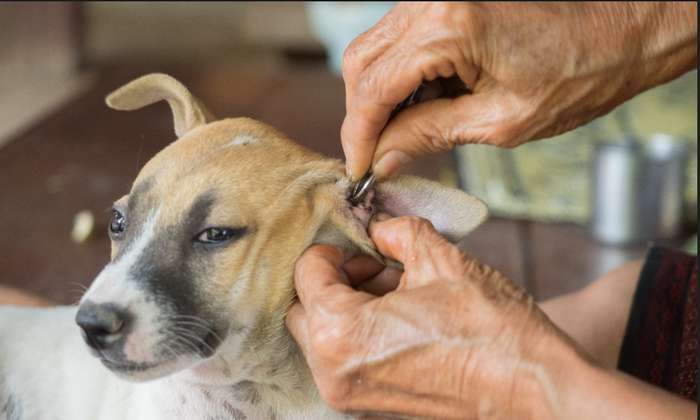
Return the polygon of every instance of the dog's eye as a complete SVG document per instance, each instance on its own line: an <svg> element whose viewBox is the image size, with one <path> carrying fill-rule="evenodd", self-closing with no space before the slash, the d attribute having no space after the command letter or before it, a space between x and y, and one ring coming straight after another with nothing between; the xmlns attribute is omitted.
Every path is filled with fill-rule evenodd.
<svg viewBox="0 0 700 420"><path fill-rule="evenodd" d="M221 243L235 239L241 236L245 233L246 229L244 228L209 228L196 235L198 236L194 239L198 242L208 244L216 244Z"/></svg>
<svg viewBox="0 0 700 420"><path fill-rule="evenodd" d="M123 213L118 210L114 209L112 212L112 217L110 222L109 229L110 233L114 236L119 236L124 232L126 225L126 219Z"/></svg>

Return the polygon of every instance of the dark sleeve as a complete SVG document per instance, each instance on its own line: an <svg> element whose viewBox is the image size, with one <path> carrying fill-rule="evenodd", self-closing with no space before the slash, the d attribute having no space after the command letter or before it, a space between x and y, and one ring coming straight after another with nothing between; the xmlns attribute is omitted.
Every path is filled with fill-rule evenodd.
<svg viewBox="0 0 700 420"><path fill-rule="evenodd" d="M698 345L697 304L697 278L698 266L696 257L668 248L654 246L648 252L635 294L617 368L640 379L697 402L698 367L697 362Z"/></svg>

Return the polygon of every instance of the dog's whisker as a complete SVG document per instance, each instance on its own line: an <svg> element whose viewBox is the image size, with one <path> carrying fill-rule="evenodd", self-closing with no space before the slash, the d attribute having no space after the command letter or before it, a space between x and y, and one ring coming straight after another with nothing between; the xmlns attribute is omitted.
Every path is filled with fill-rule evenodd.
<svg viewBox="0 0 700 420"><path fill-rule="evenodd" d="M87 291L88 287L80 283L74 281L67 284L71 287L68 290L68 296L72 298L72 305L78 305L82 297Z"/></svg>
<svg viewBox="0 0 700 420"><path fill-rule="evenodd" d="M196 342L192 341L193 339L197 339L201 341L203 345L207 345L202 339L192 335L186 334L184 333L189 333L189 331L172 326L165 330L174 334L169 338L174 340L178 343L187 345L190 350L195 352L200 357L204 358L202 352L197 345ZM213 349L209 348L210 349L213 353Z"/></svg>
<svg viewBox="0 0 700 420"><path fill-rule="evenodd" d="M224 341L218 333L212 328L208 322L200 318L195 317L191 316L181 315L178 315L167 318L165 322L170 321L174 324L172 325L183 327L190 326L199 328L204 330L204 332L211 335L220 343ZM178 318L187 318L183 320L178 320Z"/></svg>
<svg viewBox="0 0 700 420"><path fill-rule="evenodd" d="M173 325L186 328L191 327L190 329L197 330L201 330L205 333L210 334L214 336L220 341L222 341L214 329L210 325L192 321L173 320L172 323Z"/></svg>
<svg viewBox="0 0 700 420"><path fill-rule="evenodd" d="M207 351L213 353L214 349L202 340L194 336L185 335L181 332L179 335L180 339L184 340L193 346L198 356L203 358L207 358L206 357L201 347L205 347Z"/></svg>
<svg viewBox="0 0 700 420"><path fill-rule="evenodd" d="M84 292L88 290L88 288L87 286L77 282L73 281L68 283L69 286L73 286L78 288L82 290Z"/></svg>
<svg viewBox="0 0 700 420"><path fill-rule="evenodd" d="M162 349L168 354L169 358L175 362L182 353L179 352L178 349L171 346L166 346Z"/></svg>
<svg viewBox="0 0 700 420"><path fill-rule="evenodd" d="M200 344L205 347L210 352L214 353L214 349L202 338L195 335L190 331L186 329L180 328L175 326L169 330L174 333L181 338L188 338L194 341L195 344Z"/></svg>
<svg viewBox="0 0 700 420"><path fill-rule="evenodd" d="M183 337L175 336L177 337L173 337L174 344L178 351L178 356L186 355L193 353L197 356L201 358L205 358L200 349L193 343Z"/></svg>
<svg viewBox="0 0 700 420"><path fill-rule="evenodd" d="M176 315L176 316L167 317L163 320L166 322L179 323L187 323L200 326L207 328L211 328L210 323L203 319L197 317L185 316L180 316Z"/></svg>
<svg viewBox="0 0 700 420"><path fill-rule="evenodd" d="M190 327L196 327L196 329L204 330L203 331L204 333L211 334L215 338L220 341L223 341L214 330L214 329L208 326L199 324L180 321L178 322L172 323L176 326L185 328Z"/></svg>

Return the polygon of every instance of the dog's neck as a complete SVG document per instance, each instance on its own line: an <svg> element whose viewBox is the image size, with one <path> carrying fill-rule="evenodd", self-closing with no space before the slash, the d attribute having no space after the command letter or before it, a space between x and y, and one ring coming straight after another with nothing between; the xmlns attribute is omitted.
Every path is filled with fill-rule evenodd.
<svg viewBox="0 0 700 420"><path fill-rule="evenodd" d="M178 373L172 377L174 381L205 388L229 387L233 389L243 386L251 386L266 394L278 394L275 399L286 399L299 402L307 399L316 393L312 378L303 357L289 334L284 329L282 334L276 339L268 343L257 351L240 353L232 348L226 348L226 344L213 357L188 370Z"/></svg>
<svg viewBox="0 0 700 420"><path fill-rule="evenodd" d="M229 348L225 345L220 348L216 355L192 368L162 379L151 396L164 410L165 418L191 418L209 413L209 418L219 418L224 412L227 418L303 418L312 410L321 410L321 415L312 418L328 418L310 373L291 337L287 336L270 343L254 356L249 351L239 354L233 345ZM276 348L285 350L277 351L266 350Z"/></svg>
<svg viewBox="0 0 700 420"><path fill-rule="evenodd" d="M224 343L215 356L192 368L165 379L167 389L174 391L179 389L206 401L206 405L211 407L234 408L248 415L257 412L268 418L277 418L286 413L298 410L302 412L319 404L321 400L307 365L293 340L285 328L280 327L280 333L273 339L253 351L240 352L237 346L232 343ZM245 416L234 416L234 418L245 418Z"/></svg>

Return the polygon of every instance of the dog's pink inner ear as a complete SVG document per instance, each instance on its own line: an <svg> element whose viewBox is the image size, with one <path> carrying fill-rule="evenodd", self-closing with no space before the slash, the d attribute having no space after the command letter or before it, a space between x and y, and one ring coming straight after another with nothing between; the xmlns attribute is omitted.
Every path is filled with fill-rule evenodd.
<svg viewBox="0 0 700 420"><path fill-rule="evenodd" d="M478 226L486 219L488 212L487 206L479 199L460 190L450 188L438 183L411 176L399 176L377 184L375 188L376 195L373 200L374 212L384 212L394 216L412 215L430 220L437 230L453 242L457 242Z"/></svg>
<svg viewBox="0 0 700 420"><path fill-rule="evenodd" d="M376 194L375 191L369 191L364 197L362 201L355 204L351 204L350 210L356 218L366 227L368 227L371 217L375 213L374 198Z"/></svg>

